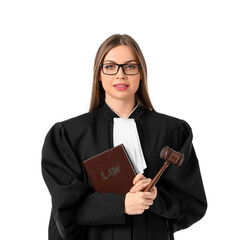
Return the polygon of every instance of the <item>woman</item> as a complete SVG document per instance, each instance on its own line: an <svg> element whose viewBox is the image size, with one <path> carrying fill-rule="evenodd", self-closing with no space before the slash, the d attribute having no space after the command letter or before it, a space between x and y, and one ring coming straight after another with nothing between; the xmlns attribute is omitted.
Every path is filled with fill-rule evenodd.
<svg viewBox="0 0 246 240"><path fill-rule="evenodd" d="M151 103L147 89L147 69L143 55L137 43L128 35L114 34L104 41L97 52L94 64L94 78L89 112L64 121L55 123L47 133L42 150L42 173L52 198L52 208L49 225L49 240L63 239L70 240L75 239L104 240L117 239L128 240L172 239L174 232L188 227L203 217L207 208L207 204L198 162L192 142L192 130L186 121L156 112ZM83 161L123 142L138 173L133 182L133 186L127 194L116 194L112 193L102 194L95 192L87 175L82 165ZM185 155L185 161L181 167L171 166L162 176L151 192L141 192L149 183L163 165L159 155L161 150L164 146L168 146Z"/></svg>

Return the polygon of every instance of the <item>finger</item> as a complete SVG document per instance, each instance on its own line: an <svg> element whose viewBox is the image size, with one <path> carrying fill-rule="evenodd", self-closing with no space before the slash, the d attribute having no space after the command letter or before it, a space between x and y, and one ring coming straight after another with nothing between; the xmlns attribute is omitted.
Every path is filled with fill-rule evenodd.
<svg viewBox="0 0 246 240"><path fill-rule="evenodd" d="M140 191L141 190L148 185L151 181L151 179L141 179L143 180L138 180L140 181L136 183L131 189L133 191Z"/></svg>
<svg viewBox="0 0 246 240"><path fill-rule="evenodd" d="M153 192L155 194L157 194L157 189L154 185Z"/></svg>
<svg viewBox="0 0 246 240"><path fill-rule="evenodd" d="M148 186L151 181L152 180L142 179L144 180L140 180L136 185L132 187L132 191L140 191L144 189L144 188Z"/></svg>
<svg viewBox="0 0 246 240"><path fill-rule="evenodd" d="M149 209L150 206L146 204L144 208L147 209Z"/></svg>
<svg viewBox="0 0 246 240"><path fill-rule="evenodd" d="M153 200L154 196L155 195L151 192L144 192L144 198L148 199Z"/></svg>
<svg viewBox="0 0 246 240"><path fill-rule="evenodd" d="M151 181L151 179L149 178L144 178L146 179L142 179L134 185L137 187L138 187L144 184L145 184L145 185L150 183Z"/></svg>
<svg viewBox="0 0 246 240"><path fill-rule="evenodd" d="M155 193L157 190L155 186L151 189L151 192Z"/></svg>
<svg viewBox="0 0 246 240"><path fill-rule="evenodd" d="M153 205L153 201L151 200L147 201L146 201L144 205L144 207L145 209L149 209L150 206Z"/></svg>
<svg viewBox="0 0 246 240"><path fill-rule="evenodd" d="M142 179L137 182L134 187L138 187L142 185L147 183L148 184L152 181L149 179L144 178L146 179Z"/></svg>
<svg viewBox="0 0 246 240"><path fill-rule="evenodd" d="M131 187L133 188L129 191L133 193L138 192L142 190L150 184L148 183L144 183L140 185L136 187L137 186Z"/></svg>
<svg viewBox="0 0 246 240"><path fill-rule="evenodd" d="M133 184L135 185L138 181L145 178L145 177L142 173L138 173L140 174L137 174L133 180Z"/></svg>
<svg viewBox="0 0 246 240"><path fill-rule="evenodd" d="M146 200L146 204L149 205L153 205L153 200L148 200L150 199Z"/></svg>
<svg viewBox="0 0 246 240"><path fill-rule="evenodd" d="M143 183L145 183L145 181L146 180L142 179L136 182L135 183L133 187L133 188L137 188L138 187Z"/></svg>

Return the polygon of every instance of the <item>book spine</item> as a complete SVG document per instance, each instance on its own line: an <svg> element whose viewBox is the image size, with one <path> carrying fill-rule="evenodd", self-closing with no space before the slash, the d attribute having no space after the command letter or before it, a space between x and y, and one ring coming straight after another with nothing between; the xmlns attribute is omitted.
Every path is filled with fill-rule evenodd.
<svg viewBox="0 0 246 240"><path fill-rule="evenodd" d="M137 174L137 173L134 167L128 154L126 150L124 145L122 144L121 144L125 153L132 168L136 176Z"/></svg>

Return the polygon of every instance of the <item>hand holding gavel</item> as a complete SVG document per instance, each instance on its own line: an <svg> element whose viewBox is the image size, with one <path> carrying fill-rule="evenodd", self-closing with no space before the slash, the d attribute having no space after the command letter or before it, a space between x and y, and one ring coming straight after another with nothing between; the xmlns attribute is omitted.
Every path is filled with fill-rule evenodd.
<svg viewBox="0 0 246 240"><path fill-rule="evenodd" d="M161 158L166 160L163 166L156 175L152 181L141 191L136 193L138 195L131 195L130 193L126 194L125 207L125 213L132 215L135 214L141 214L144 210L149 208L149 206L153 204L153 198L151 201L152 195L148 196L145 194L153 194L151 193L146 193L151 191L154 187L161 176L166 169L170 164L171 163L174 165L179 166L183 163L184 159L184 155L180 153L175 151L167 146L161 150L160 155ZM138 174L136 178L133 180L137 181L134 183L135 189L138 181L139 180L145 181L149 180L145 178L142 174ZM142 201L142 204L137 203ZM134 193L137 190L133 190ZM129 191L132 192L132 189ZM142 187L144 186L139 186Z"/></svg>

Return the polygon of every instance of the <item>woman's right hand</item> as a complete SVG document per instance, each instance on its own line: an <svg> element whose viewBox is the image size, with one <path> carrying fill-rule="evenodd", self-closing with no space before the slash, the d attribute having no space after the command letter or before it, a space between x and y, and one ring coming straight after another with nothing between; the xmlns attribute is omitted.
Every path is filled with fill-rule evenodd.
<svg viewBox="0 0 246 240"><path fill-rule="evenodd" d="M125 207L124 212L127 214L131 215L142 214L145 210L149 208L149 206L153 204L154 196L155 195L151 192L144 192L138 191L140 192L133 193L129 192L126 194L125 201Z"/></svg>

